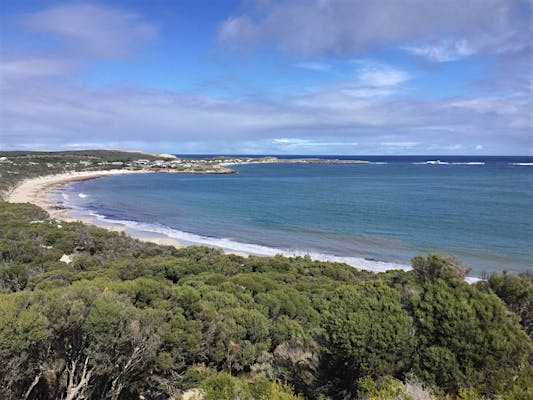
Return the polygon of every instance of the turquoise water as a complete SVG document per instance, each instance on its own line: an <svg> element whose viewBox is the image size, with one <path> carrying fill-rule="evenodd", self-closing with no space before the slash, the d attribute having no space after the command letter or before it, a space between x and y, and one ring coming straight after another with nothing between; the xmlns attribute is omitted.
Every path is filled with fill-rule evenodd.
<svg viewBox="0 0 533 400"><path fill-rule="evenodd" d="M65 189L64 198L81 213L91 213L103 221L119 221L134 229L163 233L189 243L198 243L261 254L311 254L314 258L347 261L351 264L379 270L396 265L408 264L414 255L430 252L441 252L455 255L472 267L474 275L506 269L513 271L533 270L533 170L531 165L516 165L520 163L531 163L530 159L500 158L440 157L450 164L432 165L424 164L430 157L364 157L373 164L279 164L245 165L236 167L238 174L226 175L149 174L114 176L71 184Z"/></svg>

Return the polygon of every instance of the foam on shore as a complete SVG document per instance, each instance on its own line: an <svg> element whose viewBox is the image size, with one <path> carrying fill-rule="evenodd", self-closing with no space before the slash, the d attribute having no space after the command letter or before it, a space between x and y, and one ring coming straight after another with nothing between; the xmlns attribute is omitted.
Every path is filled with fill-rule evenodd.
<svg viewBox="0 0 533 400"><path fill-rule="evenodd" d="M238 242L230 238L220 238L200 235L168 227L164 225L147 223L129 220L112 219L98 213L88 210L73 206L67 203L66 206L74 210L73 216L77 216L82 220L105 228L114 227L123 227L126 232L134 237L146 239L152 237L163 237L174 239L184 246L198 245L222 249L227 252L249 255L266 256L282 255L288 257L302 257L307 256L314 260L328 262L344 263L357 268L377 272L384 272L391 269L410 270L411 266L405 264L375 260L371 260L360 257L352 257L295 249L286 249L270 247L258 244Z"/></svg>
<svg viewBox="0 0 533 400"><path fill-rule="evenodd" d="M218 238L200 235L179 230L158 224L152 224L135 221L111 219L95 212L79 208L75 208L80 215L87 213L91 218L91 223L105 228L121 226L129 234L134 237L152 241L162 244L172 245L172 238L184 246L197 245L221 249L226 252L245 256L250 255L270 257L280 255L287 257L309 257L313 260L327 262L344 263L356 268L378 273L390 270L401 270L408 271L412 269L410 265L398 263L367 259L358 257L339 256L325 253L283 249L248 243L239 242L228 238ZM464 280L471 284L478 282L481 278L468 276ZM152 240L163 237L171 240Z"/></svg>
<svg viewBox="0 0 533 400"><path fill-rule="evenodd" d="M20 203L29 202L37 205L44 209L54 218L66 221L79 221L100 226L115 231L124 231L136 238L161 244L171 245L179 247L183 245L200 245L218 248L230 253L236 253L242 255L270 256L281 255L288 257L308 256L313 260L329 262L345 263L354 267L375 272L382 272L395 269L406 270L412 269L410 265L358 257L340 256L332 254L313 252L297 249L284 249L265 246L257 244L239 242L228 238L219 238L204 236L175 229L163 225L143 223L136 221L111 219L89 210L80 208L71 204L69 194L62 191L58 194L58 189L68 183L111 175L127 173L143 173L144 171L134 171L115 170L107 171L62 174L31 179L24 181L7 195L6 201ZM480 279L473 277L466 277L467 282L474 282Z"/></svg>

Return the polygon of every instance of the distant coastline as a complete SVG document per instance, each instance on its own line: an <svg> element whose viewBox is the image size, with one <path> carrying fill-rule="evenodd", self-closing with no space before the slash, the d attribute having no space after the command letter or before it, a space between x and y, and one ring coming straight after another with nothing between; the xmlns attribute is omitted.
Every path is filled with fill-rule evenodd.
<svg viewBox="0 0 533 400"><path fill-rule="evenodd" d="M1 176L8 178L11 169L14 179L3 183L5 200L18 203L30 202L46 210L52 218L65 221L79 221L117 231L124 231L129 235L141 240L179 247L193 245L203 245L241 254L299 256L310 255L312 259L347 263L357 268L378 271L390 269L408 269L407 259L396 259L389 254L377 252L356 253L308 247L302 242L300 246L283 244L234 236L226 230L219 232L206 232L181 223L167 224L163 219L153 226L135 218L135 213L110 213L76 203L75 199L85 197L85 193L77 192L68 199L62 199L61 189L65 184L108 176L124 174L162 173L161 178L168 173L187 174L220 174L240 172L239 167L232 171L231 166L258 164L251 171L263 170L262 164L394 164L399 160L404 169L409 164L412 171L418 171L428 177L434 173L455 175L458 171L488 171L492 168L505 168L526 174L531 164L529 157L404 156L383 157L369 155L367 160L354 156L329 156L325 159L318 156L265 156L261 157L243 156L188 156L179 155L163 159L164 154L137 153L119 154L118 149L102 156L101 151L50 153L44 155L50 159L38 159L42 153L10 155L2 152ZM389 168L387 174L397 170L395 165L347 168L359 176L367 176L367 171L379 171L375 168ZM280 180L287 176L287 171L304 171L299 167L286 166L272 167L271 171L281 172ZM207 178L216 181L233 181L238 178L229 176L222 178ZM28 175L24 165L32 165L36 173ZM331 194L336 193L336 188L331 186L321 192ZM207 227L213 221L222 222L213 215L207 222ZM366 183L356 188L358 198L362 188L367 187ZM440 193L438 200L446 198L449 191ZM140 181L152 181L152 177L140 178ZM72 171L83 169L77 172L60 172L68 168ZM337 169L328 167L322 171L334 171ZM64 157L80 157L73 161ZM354 254L366 254L358 259ZM426 201L426 204L438 204L434 202ZM346 182L350 186L352 181Z"/></svg>

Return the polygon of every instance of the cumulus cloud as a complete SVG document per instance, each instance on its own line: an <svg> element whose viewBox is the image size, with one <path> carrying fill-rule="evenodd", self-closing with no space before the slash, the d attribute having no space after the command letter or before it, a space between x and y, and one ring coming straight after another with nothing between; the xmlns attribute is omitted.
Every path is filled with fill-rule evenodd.
<svg viewBox="0 0 533 400"><path fill-rule="evenodd" d="M68 4L49 8L43 11L25 15L22 20L23 25L28 29L37 32L52 34L69 44L71 49L81 53L108 58L114 58L123 57L133 48L152 39L156 34L156 28L151 24L144 21L136 14L126 11L101 5L87 4Z"/></svg>
<svg viewBox="0 0 533 400"><path fill-rule="evenodd" d="M447 61L479 52L495 53L512 51L531 40L531 2L522 0L402 0L327 0L290 0L283 2L270 2L259 10L251 10L243 15L229 17L220 27L219 36L222 41L236 46L273 44L284 50L306 56L329 53L345 55L356 54L371 48L382 46L404 46L412 52L435 61ZM448 43L440 42L444 36Z"/></svg>
<svg viewBox="0 0 533 400"><path fill-rule="evenodd" d="M383 63L379 63L368 59L351 60L351 64L355 65L352 79L347 79L313 90L308 91L305 95L291 97L295 104L305 106L321 105L325 102L329 107L336 107L340 109L353 106L357 102L361 103L377 101L384 97L396 94L407 93L410 89L406 84L410 81L411 77L408 72Z"/></svg>

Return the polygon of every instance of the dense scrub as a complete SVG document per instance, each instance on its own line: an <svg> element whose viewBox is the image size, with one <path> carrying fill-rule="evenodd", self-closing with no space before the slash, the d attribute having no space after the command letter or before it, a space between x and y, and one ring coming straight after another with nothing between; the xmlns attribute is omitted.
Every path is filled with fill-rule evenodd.
<svg viewBox="0 0 533 400"><path fill-rule="evenodd" d="M393 271L383 274L373 274L344 265L312 261L306 258L262 257L245 258L202 247L180 249L143 243L120 234L80 224L52 221L37 207L0 202L0 360L0 386L5 399L140 399L174 399L186 390L199 388L207 399L349 399L428 398L429 392L438 397L531 399L533 349L530 337L532 285L531 276L496 275L476 286L465 283L454 260L436 255L416 258L412 272ZM71 263L59 261L64 254L71 256Z"/></svg>

